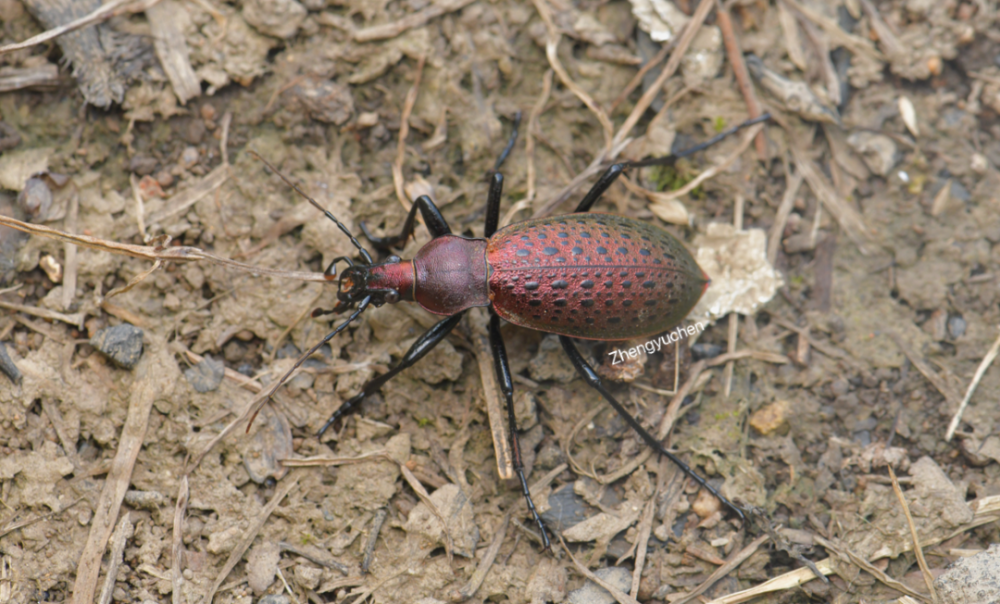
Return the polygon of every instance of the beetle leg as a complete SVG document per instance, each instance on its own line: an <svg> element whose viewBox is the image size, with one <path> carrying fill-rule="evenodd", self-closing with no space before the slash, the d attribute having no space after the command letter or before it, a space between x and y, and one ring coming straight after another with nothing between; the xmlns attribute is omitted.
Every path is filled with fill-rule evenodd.
<svg viewBox="0 0 1000 604"><path fill-rule="evenodd" d="M522 117L522 113L519 109L513 118L512 131L507 143L505 147L496 161L492 170L493 173L498 172L510 154L515 144L518 137L520 124Z"/></svg>
<svg viewBox="0 0 1000 604"><path fill-rule="evenodd" d="M512 465L521 484L523 493L529 510L540 531L544 549L549 549L551 545L546 529L534 505L524 473L516 424L513 396L513 384L504 342L500 330L500 317L491 310L491 315L488 330L496 374L500 388L506 400L512 455Z"/></svg>
<svg viewBox="0 0 1000 604"><path fill-rule="evenodd" d="M387 250L392 247L401 247L413 233L415 226L416 211L419 209L429 232L435 238L452 233L450 227L438 208L428 196L422 195L415 200L410 209L400 234L394 237L375 237L368 229L364 222L360 222L360 228L374 247L383 250Z"/></svg>
<svg viewBox="0 0 1000 604"><path fill-rule="evenodd" d="M574 211L574 213L588 212L594 204L601 196L621 174L624 168L628 167L628 163L617 163L609 167L588 192Z"/></svg>
<svg viewBox="0 0 1000 604"><path fill-rule="evenodd" d="M342 404L331 416L319 431L316 437L319 437L341 417L348 413L368 396L376 392L386 383L402 371L416 363L445 338L455 327L460 321L465 311L463 311L444 319L433 326L418 338L396 366L386 373L373 379L363 386L362 391Z"/></svg>
<svg viewBox="0 0 1000 604"><path fill-rule="evenodd" d="M771 115L766 113L760 116L745 121L729 129L724 131L704 142L679 152L667 156L636 161L616 163L610 166L587 193L574 211L574 213L588 212L601 195L610 187L626 168L673 165L680 158L686 157L713 145L744 128L770 119Z"/></svg>
<svg viewBox="0 0 1000 604"><path fill-rule="evenodd" d="M484 233L484 237L489 238L495 233L498 227L499 219L499 213L501 202L504 178L500 172L494 172L490 180L490 185L488 195Z"/></svg>
<svg viewBox="0 0 1000 604"><path fill-rule="evenodd" d="M598 391L611 405L615 410L646 444L659 454L665 456L675 464L688 476L718 499L722 503L736 514L745 526L746 518L743 510L725 497L686 464L670 451L658 440L646 430L642 426L607 390L603 385L601 379L580 353L573 341L567 336L558 336L564 349L577 371L591 387Z"/></svg>

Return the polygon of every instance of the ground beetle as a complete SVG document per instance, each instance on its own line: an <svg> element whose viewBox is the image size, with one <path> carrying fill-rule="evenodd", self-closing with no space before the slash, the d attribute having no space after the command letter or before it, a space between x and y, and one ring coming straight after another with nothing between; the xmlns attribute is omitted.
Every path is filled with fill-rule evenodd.
<svg viewBox="0 0 1000 604"><path fill-rule="evenodd" d="M343 403L320 430L320 434L399 373L422 358L455 328L470 307L489 307L488 332L498 381L506 402L514 470L546 549L551 543L531 498L523 469L514 415L513 381L500 328L501 318L517 325L558 335L564 351L587 384L598 391L647 445L668 458L745 522L744 510L727 499L658 441L613 397L571 339L623 340L662 333L680 322L697 303L710 281L681 243L666 231L647 223L614 214L589 214L591 207L626 168L668 164L702 149L743 128L770 118L767 114L736 126L695 147L670 156L611 165L570 214L520 222L498 229L503 177L498 171L516 140L518 123L490 178L483 239L455 235L433 201L426 194L416 199L398 236L377 238L361 223L362 231L375 248L385 251L403 245L412 234L418 209L432 237L410 261L391 255L378 264L335 216L288 182L340 228L360 252L360 263L343 256L333 260L325 273L330 281L337 279L337 262L348 264L339 277L338 303L331 311L315 310L314 316L354 309L348 319L305 354L271 390L276 389L302 362L340 332L370 306L409 301L445 318L421 335L394 368L364 385L361 392Z"/></svg>

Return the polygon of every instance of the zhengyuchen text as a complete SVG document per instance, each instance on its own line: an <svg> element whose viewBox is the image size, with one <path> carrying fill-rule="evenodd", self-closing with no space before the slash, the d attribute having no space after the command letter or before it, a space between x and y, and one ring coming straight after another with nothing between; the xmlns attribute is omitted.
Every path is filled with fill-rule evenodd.
<svg viewBox="0 0 1000 604"><path fill-rule="evenodd" d="M608 355L613 357L612 365L616 365L627 359L636 358L642 350L649 354L659 351L663 345L675 343L684 337L693 336L703 331L704 327L703 323L699 322L683 328L679 326L672 331L662 335L657 339L648 341L641 345L625 350L616 349L608 352Z"/></svg>

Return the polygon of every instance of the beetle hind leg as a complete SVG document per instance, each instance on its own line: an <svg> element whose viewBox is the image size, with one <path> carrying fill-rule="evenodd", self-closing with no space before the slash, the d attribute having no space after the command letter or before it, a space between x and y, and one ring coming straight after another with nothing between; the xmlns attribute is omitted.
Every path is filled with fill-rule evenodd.
<svg viewBox="0 0 1000 604"><path fill-rule="evenodd" d="M735 513L744 525L746 524L745 514L742 508L730 501L685 463L669 450L657 439L646 430L610 393L604 386L601 379L580 353L573 341L567 336L558 336L564 349L577 371L584 379L588 385L599 392L622 418L640 437L646 444L659 454L667 457L688 476L718 499L724 505Z"/></svg>
<svg viewBox="0 0 1000 604"><path fill-rule="evenodd" d="M500 318L491 310L491 314L488 329L491 349L498 382L505 399L508 417L513 468L520 482L528 509L534 521L540 532L544 549L548 550L551 546L547 530L534 505L524 472L516 423L513 398L513 383L505 346L500 330Z"/></svg>

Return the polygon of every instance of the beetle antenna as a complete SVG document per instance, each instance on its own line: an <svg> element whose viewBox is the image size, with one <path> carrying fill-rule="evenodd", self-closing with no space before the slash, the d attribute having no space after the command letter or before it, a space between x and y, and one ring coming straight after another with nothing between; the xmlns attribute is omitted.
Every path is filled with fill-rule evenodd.
<svg viewBox="0 0 1000 604"><path fill-rule="evenodd" d="M324 208L312 198L304 192L271 164L256 152L252 150L247 150L247 152L260 161L274 173L278 176L297 193L319 210L325 214L325 216L336 224L342 232L348 236L351 242L360 252L367 264L373 264L373 259L365 248L363 248L359 242L343 223L342 223L329 211Z"/></svg>
<svg viewBox="0 0 1000 604"><path fill-rule="evenodd" d="M358 307L347 319L328 334L317 344L300 356L296 362L280 379L270 390L262 401L261 406L266 402L270 400L276 391L291 375L298 368L313 354L332 339L340 333L362 313L369 305L373 296L367 296L360 303ZM247 431L248 433L255 418L259 412L259 408L251 417L248 423Z"/></svg>

